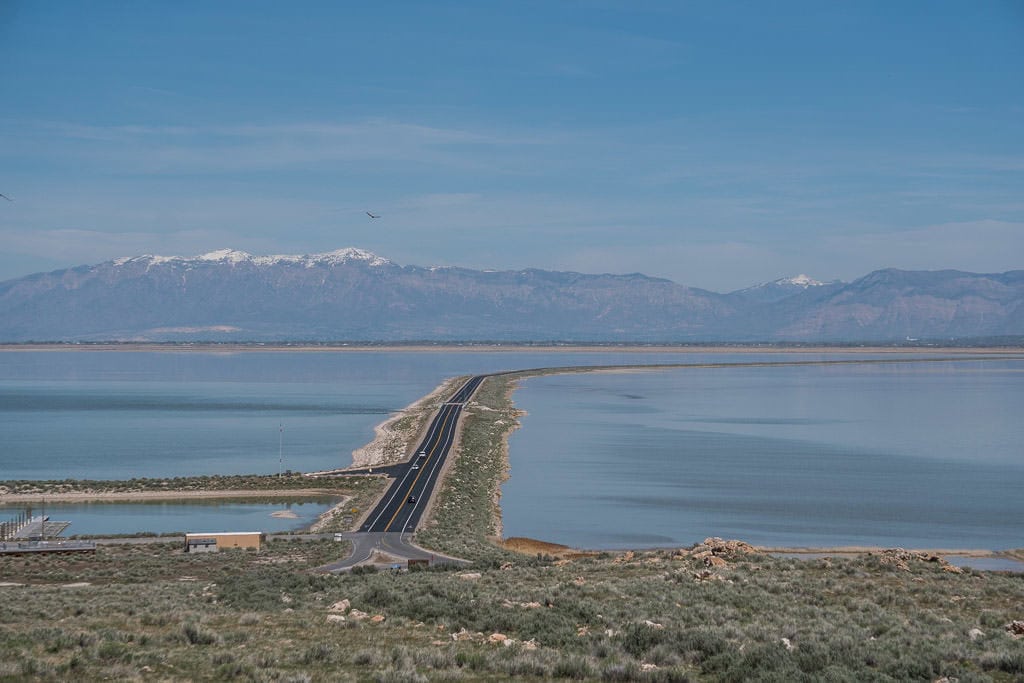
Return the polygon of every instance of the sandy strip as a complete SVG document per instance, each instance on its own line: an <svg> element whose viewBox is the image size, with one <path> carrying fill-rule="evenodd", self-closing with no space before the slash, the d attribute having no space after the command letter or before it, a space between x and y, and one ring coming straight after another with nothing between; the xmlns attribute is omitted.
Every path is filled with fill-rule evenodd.
<svg viewBox="0 0 1024 683"><path fill-rule="evenodd" d="M374 428L375 438L369 443L353 451L351 468L364 468L396 463L406 459L411 454L411 450L425 435L425 431L430 423L429 417L441 402L456 389L456 384L466 381L464 377L447 379L431 392L394 414ZM411 414L423 417L418 424L403 429L397 426L398 421Z"/></svg>
<svg viewBox="0 0 1024 683"><path fill-rule="evenodd" d="M440 352L539 353L669 353L692 354L722 353L739 354L784 354L807 353L832 354L922 354L945 353L983 354L1020 353L1021 347L929 347L857 346L847 347L825 346L788 346L718 345L710 346L691 345L683 346L663 345L568 345L542 346L509 344L413 345L398 343L391 345L363 345L359 344L328 346L310 345L226 343L222 344L200 343L164 344L154 343L110 343L56 344L0 344L0 352L9 351L120 351L230 353L245 352L322 352L326 353L367 352L411 352L434 353Z"/></svg>
<svg viewBox="0 0 1024 683"><path fill-rule="evenodd" d="M0 504L7 504L33 502L61 502L122 501L239 498L261 498L265 497L284 498L297 498L335 496L342 495L337 491L326 489L272 489L268 490L226 490L182 491L178 490L123 492L73 492L36 494L0 494Z"/></svg>

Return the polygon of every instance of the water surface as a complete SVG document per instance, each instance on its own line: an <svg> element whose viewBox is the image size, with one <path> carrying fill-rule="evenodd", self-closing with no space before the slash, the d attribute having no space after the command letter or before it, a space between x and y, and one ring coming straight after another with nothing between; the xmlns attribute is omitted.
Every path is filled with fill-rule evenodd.
<svg viewBox="0 0 1024 683"><path fill-rule="evenodd" d="M529 536L575 546L598 548L687 545L711 535L738 538L764 546L874 545L916 547L1006 548L1024 546L1024 524L1015 512L1024 486L1024 365L1021 361L963 361L947 363L718 368L547 376L526 380L513 398L528 414L510 440L511 479L501 489L505 536Z"/></svg>
<svg viewBox="0 0 1024 683"><path fill-rule="evenodd" d="M374 426L431 391L448 377L484 372L552 366L685 362L689 363L820 358L824 355L739 353L735 354L603 351L552 353L524 351L383 351L349 352L286 351L261 352L151 351L50 351L0 351L0 479L120 479L215 474L276 473L280 468L309 472L350 465L352 451L374 439Z"/></svg>
<svg viewBox="0 0 1024 683"><path fill-rule="evenodd" d="M44 514L54 521L71 521L71 526L61 535L105 535L146 533L260 531L269 533L293 531L307 528L334 503L332 498L322 497L297 501L256 502L244 500L212 500L128 502L114 501L70 503L46 503L42 509L38 503L32 506L32 515ZM14 519L26 506L0 505L0 521ZM272 516L276 512L287 512L296 516Z"/></svg>

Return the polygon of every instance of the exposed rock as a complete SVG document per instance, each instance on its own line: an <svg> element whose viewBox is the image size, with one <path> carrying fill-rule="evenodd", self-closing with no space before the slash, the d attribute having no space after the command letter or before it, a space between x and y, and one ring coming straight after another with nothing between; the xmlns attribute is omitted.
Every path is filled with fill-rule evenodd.
<svg viewBox="0 0 1024 683"><path fill-rule="evenodd" d="M378 614L370 618L371 623L379 623L377 624L384 622L386 618L382 615Z"/></svg>
<svg viewBox="0 0 1024 683"><path fill-rule="evenodd" d="M701 545L707 548L715 555L723 555L728 556L742 554L756 554L757 550L749 544L740 540L727 540L717 537L710 537L705 539Z"/></svg>
<svg viewBox="0 0 1024 683"><path fill-rule="evenodd" d="M981 629L977 628L973 628L968 631L968 636L971 640L975 640L979 638L984 637L985 633Z"/></svg>
<svg viewBox="0 0 1024 683"><path fill-rule="evenodd" d="M645 663L641 663L641 670L647 672L645 671L650 671L657 670L658 666L656 664L644 662Z"/></svg>
<svg viewBox="0 0 1024 683"><path fill-rule="evenodd" d="M349 599L343 599L343 600L336 602L329 607L329 611L336 612L346 612L350 609L351 605Z"/></svg>
<svg viewBox="0 0 1024 683"><path fill-rule="evenodd" d="M522 647L527 650L536 650L538 646L534 638L529 640L521 643Z"/></svg>
<svg viewBox="0 0 1024 683"><path fill-rule="evenodd" d="M727 566L727 560L736 559L743 555L756 554L758 550L744 541L736 540L726 540L716 537L709 537L702 542L689 549L679 549L673 552L672 559L691 559L701 561L705 566L710 568Z"/></svg>
<svg viewBox="0 0 1024 683"><path fill-rule="evenodd" d="M586 637L589 633L590 627L585 625L577 628L577 637Z"/></svg>
<svg viewBox="0 0 1024 683"><path fill-rule="evenodd" d="M363 620L371 616L367 613L357 609L352 609L348 615L349 618L358 621Z"/></svg>
<svg viewBox="0 0 1024 683"><path fill-rule="evenodd" d="M644 620L644 625L657 630L661 630L665 628L663 624L659 623L649 620Z"/></svg>
<svg viewBox="0 0 1024 683"><path fill-rule="evenodd" d="M941 556L920 551L912 551L901 548L883 549L877 556L880 563L904 571L909 571L912 563L936 563L945 571L952 573L963 573L962 569L950 564Z"/></svg>
<svg viewBox="0 0 1024 683"><path fill-rule="evenodd" d="M632 551L628 551L625 553L615 558L614 561L616 563L620 563L633 561L635 557L635 553Z"/></svg>
<svg viewBox="0 0 1024 683"><path fill-rule="evenodd" d="M1007 624L1005 628L1008 633L1015 638L1024 637L1024 620L1015 620Z"/></svg>
<svg viewBox="0 0 1024 683"><path fill-rule="evenodd" d="M783 637L780 641L787 651L792 651L794 648L789 638Z"/></svg>
<svg viewBox="0 0 1024 683"><path fill-rule="evenodd" d="M573 584L579 586L586 584L586 580L581 576L578 576L573 579Z"/></svg>
<svg viewBox="0 0 1024 683"><path fill-rule="evenodd" d="M481 573L477 572L464 572L455 575L459 578L466 580L476 580L481 578Z"/></svg>
<svg viewBox="0 0 1024 683"><path fill-rule="evenodd" d="M490 644L504 643L507 639L508 641L508 636L498 632L490 634L487 639Z"/></svg>
<svg viewBox="0 0 1024 683"><path fill-rule="evenodd" d="M326 621L330 623L338 623L346 621L346 617L342 615L338 614L327 614Z"/></svg>
<svg viewBox="0 0 1024 683"><path fill-rule="evenodd" d="M711 581L722 581L725 579L720 575L708 570L701 570L703 571L693 573L693 576L696 582L701 583Z"/></svg>

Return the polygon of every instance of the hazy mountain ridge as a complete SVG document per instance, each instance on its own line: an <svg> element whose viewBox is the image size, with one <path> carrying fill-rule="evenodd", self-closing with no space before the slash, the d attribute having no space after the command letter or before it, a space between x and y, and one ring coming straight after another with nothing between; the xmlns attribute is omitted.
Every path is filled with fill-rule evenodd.
<svg viewBox="0 0 1024 683"><path fill-rule="evenodd" d="M328 253L298 256L258 256L226 249L192 258L145 255L34 275L0 283L0 341L181 340L323 341L328 340L542 340L668 342L679 341L858 341L1024 334L1024 270L998 274L978 274L955 271L877 271L850 283L820 283L804 276L783 279L723 295L640 274L612 275L537 270L481 271L455 267L402 266L363 250L343 249Z"/></svg>

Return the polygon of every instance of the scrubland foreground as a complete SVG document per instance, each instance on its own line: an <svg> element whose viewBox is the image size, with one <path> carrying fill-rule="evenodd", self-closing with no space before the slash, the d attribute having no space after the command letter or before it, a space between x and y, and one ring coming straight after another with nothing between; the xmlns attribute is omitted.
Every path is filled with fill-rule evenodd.
<svg viewBox="0 0 1024 683"><path fill-rule="evenodd" d="M315 567L339 555L338 543L277 540L259 553L240 551L188 556L176 544L102 547L95 556L7 557L0 559L0 580L24 585L0 587L0 680L209 680L302 681L331 680L477 680L567 678L605 680L915 680L1024 680L1024 622L1024 576L944 570L942 563L883 554L853 559L797 560L742 553L652 552L586 556L561 560L520 555L464 568L334 575L314 573Z"/></svg>
<svg viewBox="0 0 1024 683"><path fill-rule="evenodd" d="M94 556L0 556L0 680L114 680L393 681L574 679L624 681L744 680L817 681L1024 681L1024 574L963 571L925 554L890 551L859 557L800 560L765 556L743 543L712 540L688 549L619 553L590 553L556 549L528 555L508 548L548 548L527 543L498 544L497 487L505 471L504 435L516 425L508 395L512 377L487 382L469 412L458 454L434 505L433 523L417 537L421 544L470 559L469 566L395 572L367 569L339 575L321 574L316 568L345 554L342 544L329 541L273 540L262 550L186 555L177 544L102 546Z"/></svg>

